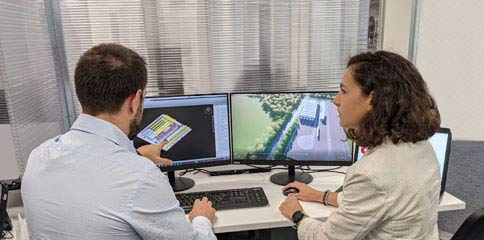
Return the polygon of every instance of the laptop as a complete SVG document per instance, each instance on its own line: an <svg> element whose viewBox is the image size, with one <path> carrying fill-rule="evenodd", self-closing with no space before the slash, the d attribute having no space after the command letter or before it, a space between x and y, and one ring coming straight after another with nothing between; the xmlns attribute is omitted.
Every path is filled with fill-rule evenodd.
<svg viewBox="0 0 484 240"><path fill-rule="evenodd" d="M442 197L443 193L445 192L445 188L447 175L448 166L450 157L450 153L451 145L452 138L450 129L446 128L439 128L434 135L429 138L429 142L430 142L436 154L439 163L441 180L441 185L440 196ZM366 151L365 147L358 146L353 149L355 149L354 158L354 162L359 161Z"/></svg>

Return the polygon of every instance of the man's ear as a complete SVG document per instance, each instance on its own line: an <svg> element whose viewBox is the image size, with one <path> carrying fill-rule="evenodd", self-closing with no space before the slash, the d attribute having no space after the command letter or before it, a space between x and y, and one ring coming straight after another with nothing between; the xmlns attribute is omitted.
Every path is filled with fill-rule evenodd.
<svg viewBox="0 0 484 240"><path fill-rule="evenodd" d="M139 107L141 107L140 102L141 104L143 91L140 89L139 89L135 92L137 93L132 94L129 98L129 104L130 110L132 113L136 113L137 112Z"/></svg>

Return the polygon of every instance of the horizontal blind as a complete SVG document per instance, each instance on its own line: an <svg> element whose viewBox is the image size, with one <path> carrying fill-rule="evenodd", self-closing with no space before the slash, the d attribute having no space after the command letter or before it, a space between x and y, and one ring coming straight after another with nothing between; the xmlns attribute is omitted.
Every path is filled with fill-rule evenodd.
<svg viewBox="0 0 484 240"><path fill-rule="evenodd" d="M4 88L0 88L0 124L8 124L9 122L8 113L5 96L5 91L2 89ZM4 84L0 84L1 87ZM3 82L3 79L2 80Z"/></svg>
<svg viewBox="0 0 484 240"><path fill-rule="evenodd" d="M148 61L148 78L147 96L162 95L248 91L291 91L314 90L336 90L349 57L367 47L369 0L301 0L297 1L281 0L122 0L115 1L99 0L60 0L60 8L70 80L74 82L73 75L76 63L82 53L94 45L105 42L113 42L120 43L137 51ZM80 112L80 104L76 103L76 113Z"/></svg>
<svg viewBox="0 0 484 240"><path fill-rule="evenodd" d="M35 1L29 0L11 0L9 1L0 1L0 76L5 93L14 144L19 171L22 175L29 155L32 150L44 141L61 133L64 127L60 105L54 64L46 19L44 2L40 0Z"/></svg>

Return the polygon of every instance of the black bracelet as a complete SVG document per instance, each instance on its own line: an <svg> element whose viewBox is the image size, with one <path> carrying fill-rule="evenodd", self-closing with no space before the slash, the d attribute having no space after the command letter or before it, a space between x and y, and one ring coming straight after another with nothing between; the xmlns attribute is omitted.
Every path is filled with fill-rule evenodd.
<svg viewBox="0 0 484 240"><path fill-rule="evenodd" d="M323 198L323 205L325 206L329 206L328 201L330 191L331 192L330 190L326 190L324 195Z"/></svg>

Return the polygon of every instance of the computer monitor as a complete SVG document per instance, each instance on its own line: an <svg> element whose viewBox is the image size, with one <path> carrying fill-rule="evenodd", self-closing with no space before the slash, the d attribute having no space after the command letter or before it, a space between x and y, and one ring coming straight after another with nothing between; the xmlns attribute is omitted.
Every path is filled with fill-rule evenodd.
<svg viewBox="0 0 484 240"><path fill-rule="evenodd" d="M432 146L434 150L439 164L441 180L441 184L440 195L442 196L445 191L447 172L450 156L452 136L451 132L449 128L439 128L434 135L429 138L429 141ZM354 155L355 162L361 159L364 154L365 154L366 150L365 148L360 146L356 146L355 149L355 157Z"/></svg>
<svg viewBox="0 0 484 240"><path fill-rule="evenodd" d="M290 93L275 92L271 93L234 93L230 94L231 110L232 142L232 158L234 162L245 164L276 165L288 165L289 173L279 173L271 176L271 182L281 185L294 181L298 181L308 183L312 181L312 176L306 173L295 172L295 165L347 166L352 164L352 142L347 140L344 130L340 125L336 107L332 102L338 92L294 92Z"/></svg>
<svg viewBox="0 0 484 240"><path fill-rule="evenodd" d="M204 95L177 96L163 97L149 97L144 99L144 109L141 126L133 140L135 148L150 143L155 144L167 140L168 142L165 146L161 156L173 160L173 166L159 165L161 171L168 171L168 175L174 191L180 191L188 189L194 185L194 181L188 178L174 177L174 170L186 169L220 165L231 164L230 132L229 127L228 94L209 94Z"/></svg>

